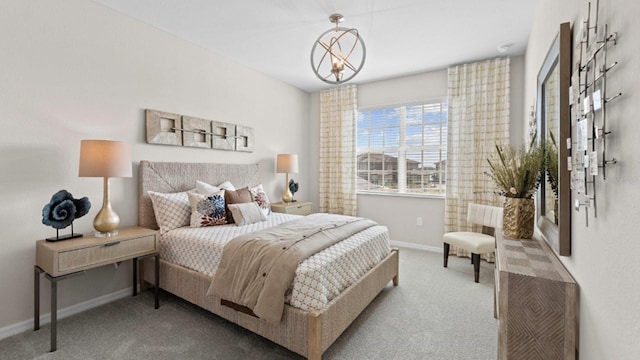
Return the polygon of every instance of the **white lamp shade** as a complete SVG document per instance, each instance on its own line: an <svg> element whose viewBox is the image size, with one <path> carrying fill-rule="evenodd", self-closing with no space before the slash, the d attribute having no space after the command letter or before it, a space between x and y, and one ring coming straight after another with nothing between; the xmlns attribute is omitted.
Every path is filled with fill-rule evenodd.
<svg viewBox="0 0 640 360"><path fill-rule="evenodd" d="M298 154L277 154L277 173L298 173Z"/></svg>
<svg viewBox="0 0 640 360"><path fill-rule="evenodd" d="M79 168L79 177L132 177L132 165L131 148L130 144L116 141L100 140L81 140Z"/></svg>

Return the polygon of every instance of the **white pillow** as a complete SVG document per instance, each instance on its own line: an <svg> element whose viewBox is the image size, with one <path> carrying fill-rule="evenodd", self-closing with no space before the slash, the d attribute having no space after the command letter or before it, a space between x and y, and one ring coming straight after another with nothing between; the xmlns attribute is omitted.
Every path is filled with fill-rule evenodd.
<svg viewBox="0 0 640 360"><path fill-rule="evenodd" d="M216 193L210 194L201 194L194 192L189 192L188 197L191 208L190 227L201 227L223 225L227 223L227 218L226 216L224 190L221 190Z"/></svg>
<svg viewBox="0 0 640 360"><path fill-rule="evenodd" d="M189 225L190 221L191 208L189 202L187 192L169 193L161 193L150 191L148 191L148 195L150 196L153 206L155 217L160 230L160 233L163 234L170 230Z"/></svg>
<svg viewBox="0 0 640 360"><path fill-rule="evenodd" d="M215 193L221 190L237 190L230 181L226 181L216 186L211 185L203 181L197 180L196 183L196 192L203 194L208 194Z"/></svg>
<svg viewBox="0 0 640 360"><path fill-rule="evenodd" d="M231 190L235 191L236 189L233 184L229 181L226 181L218 185L219 188L226 190Z"/></svg>
<svg viewBox="0 0 640 360"><path fill-rule="evenodd" d="M261 184L249 189L253 197L253 201L257 203L258 207L261 209L265 216L271 215L271 210L269 198L263 188L262 184Z"/></svg>
<svg viewBox="0 0 640 360"><path fill-rule="evenodd" d="M233 215L233 218L237 226L247 225L262 221L268 220L263 212L259 207L257 203L253 202L249 202L245 203L229 204L228 206Z"/></svg>
<svg viewBox="0 0 640 360"><path fill-rule="evenodd" d="M202 181L197 180L196 183L196 192L202 194L207 194L216 193L222 189L220 187L214 186Z"/></svg>

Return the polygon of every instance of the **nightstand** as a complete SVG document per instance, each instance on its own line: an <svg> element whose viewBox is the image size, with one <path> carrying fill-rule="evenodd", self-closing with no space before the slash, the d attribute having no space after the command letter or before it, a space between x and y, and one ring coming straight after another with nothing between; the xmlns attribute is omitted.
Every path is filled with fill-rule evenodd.
<svg viewBox="0 0 640 360"><path fill-rule="evenodd" d="M148 257L155 257L155 309L159 307L158 289L159 285L159 256L157 248L156 231L140 227L120 228L118 236L106 237L95 237L91 234L87 234L83 237L53 242L42 240L36 241L36 264L34 268L34 330L39 330L40 302L40 274L44 273L46 278L51 282L51 351L56 351L57 309L57 282L74 276L81 275L87 270L127 260L133 259L133 296L137 296L138 268L138 261Z"/></svg>
<svg viewBox="0 0 640 360"><path fill-rule="evenodd" d="M275 203L271 203L271 210L274 212L291 214L298 215L308 215L312 213L312 202L302 202L296 201L298 202L285 203L281 202Z"/></svg>

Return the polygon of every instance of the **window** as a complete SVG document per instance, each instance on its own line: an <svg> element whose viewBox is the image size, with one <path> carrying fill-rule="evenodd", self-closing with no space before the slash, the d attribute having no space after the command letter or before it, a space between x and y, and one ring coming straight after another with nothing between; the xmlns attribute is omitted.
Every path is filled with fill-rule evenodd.
<svg viewBox="0 0 640 360"><path fill-rule="evenodd" d="M357 190L363 192L425 194L444 194L446 179L447 106L446 100L437 100L418 104L374 109L358 112L357 127Z"/></svg>

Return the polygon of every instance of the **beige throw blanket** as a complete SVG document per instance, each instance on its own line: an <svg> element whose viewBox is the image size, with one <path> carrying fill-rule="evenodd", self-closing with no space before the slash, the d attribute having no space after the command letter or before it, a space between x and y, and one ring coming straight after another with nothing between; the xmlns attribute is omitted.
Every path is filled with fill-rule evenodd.
<svg viewBox="0 0 640 360"><path fill-rule="evenodd" d="M271 228L237 237L225 245L219 266L207 294L214 295L220 298L251 309L256 316L272 323L280 322L284 308L285 294L291 285L298 265L308 257L350 236L377 224L368 219L332 214L312 214L305 217L284 223Z"/></svg>

